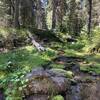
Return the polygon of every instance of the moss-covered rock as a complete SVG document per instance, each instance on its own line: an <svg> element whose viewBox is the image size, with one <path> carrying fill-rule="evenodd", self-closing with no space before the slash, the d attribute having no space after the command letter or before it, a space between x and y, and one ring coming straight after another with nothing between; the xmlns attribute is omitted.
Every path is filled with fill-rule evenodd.
<svg viewBox="0 0 100 100"><path fill-rule="evenodd" d="M62 78L62 74L61 76L60 73L58 77L57 74L54 72L49 70L45 70L42 68L36 68L35 70L34 68L32 72L28 74L26 78L28 79L27 85L23 90L23 94L24 92L25 96L29 96L33 94L42 94L49 95L47 94L52 95L56 95L63 92L67 92L66 91L68 88L70 83L67 78L63 77Z"/></svg>

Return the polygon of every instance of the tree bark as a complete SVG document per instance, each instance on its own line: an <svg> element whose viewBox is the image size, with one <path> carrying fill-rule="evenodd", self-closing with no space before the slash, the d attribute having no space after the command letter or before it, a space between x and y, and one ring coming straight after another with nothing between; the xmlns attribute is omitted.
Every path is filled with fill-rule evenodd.
<svg viewBox="0 0 100 100"><path fill-rule="evenodd" d="M89 19L88 26L88 34L92 33L91 32L91 27L92 21L91 23L92 15L92 0L89 0L89 10L88 15L89 13L89 17L88 21Z"/></svg>
<svg viewBox="0 0 100 100"><path fill-rule="evenodd" d="M56 27L56 6L55 2L57 1L53 0L52 1L52 5L53 9L52 16L52 29L55 29Z"/></svg>
<svg viewBox="0 0 100 100"><path fill-rule="evenodd" d="M14 26L15 28L19 28L20 27L19 20L19 6L20 0L15 0L15 7L14 20Z"/></svg>

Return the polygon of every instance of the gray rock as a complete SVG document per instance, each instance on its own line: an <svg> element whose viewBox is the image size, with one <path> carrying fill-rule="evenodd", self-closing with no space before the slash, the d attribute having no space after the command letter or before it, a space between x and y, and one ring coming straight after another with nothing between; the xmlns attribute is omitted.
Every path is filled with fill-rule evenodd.
<svg viewBox="0 0 100 100"><path fill-rule="evenodd" d="M32 77L41 76L45 76L50 77L50 74L45 71L42 67L38 67L40 68L33 69L32 72L31 72L28 74L27 74L26 78L31 79Z"/></svg>
<svg viewBox="0 0 100 100"><path fill-rule="evenodd" d="M37 69L33 69L31 73L29 73L26 77L28 80L27 86L23 89L23 94L25 94L25 96L29 96L35 94L41 94L46 95L50 94L50 95L54 94L55 95L59 93L64 92L66 91L69 84L69 81L64 77L63 76L61 73L59 74L55 72L49 70L45 70L41 68L35 68Z"/></svg>
<svg viewBox="0 0 100 100"><path fill-rule="evenodd" d="M68 86L69 86L69 83L67 79L63 77L59 77L55 76L57 77L52 77L53 82L55 83L58 88L58 92L60 92L58 93L66 91Z"/></svg>
<svg viewBox="0 0 100 100"><path fill-rule="evenodd" d="M49 98L49 96L47 95L33 95L31 96L26 98L25 100L48 100Z"/></svg>

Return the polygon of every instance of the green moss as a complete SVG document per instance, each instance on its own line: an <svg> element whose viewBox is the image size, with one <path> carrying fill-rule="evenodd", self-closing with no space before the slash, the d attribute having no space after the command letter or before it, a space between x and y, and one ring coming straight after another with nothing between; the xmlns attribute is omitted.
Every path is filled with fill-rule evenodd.
<svg viewBox="0 0 100 100"><path fill-rule="evenodd" d="M64 65L60 64L58 64L54 63L50 65L54 68L63 69L64 67Z"/></svg>
<svg viewBox="0 0 100 100"><path fill-rule="evenodd" d="M10 52L0 54L0 69L6 68L5 67L9 61L14 62L20 67L22 68L26 68L24 67L29 68L27 67L31 68L39 66L44 63L48 60L50 60L55 54L55 52L50 50L47 51L42 53L42 54L37 52L36 49L35 49L31 46L26 46L26 47L18 49L13 51L8 51Z"/></svg>
<svg viewBox="0 0 100 100"><path fill-rule="evenodd" d="M91 73L95 72L96 74L100 74L100 64L97 64L93 65L81 65L81 68L80 66L81 71Z"/></svg>
<svg viewBox="0 0 100 100"><path fill-rule="evenodd" d="M63 96L59 95L55 96L50 100L64 100Z"/></svg>
<svg viewBox="0 0 100 100"><path fill-rule="evenodd" d="M76 50L77 51L82 50L82 49L85 45L82 43L78 42L76 43L67 45L68 48L71 49Z"/></svg>
<svg viewBox="0 0 100 100"><path fill-rule="evenodd" d="M97 54L93 55L89 55L87 56L86 54L85 58L87 59L87 64L81 64L80 68L81 70L82 71L91 73L95 72L96 74L100 74L100 54Z"/></svg>
<svg viewBox="0 0 100 100"><path fill-rule="evenodd" d="M64 70L62 69L55 68L51 69L52 71L57 73L60 74L64 75L68 78L72 78L73 76L73 72Z"/></svg>
<svg viewBox="0 0 100 100"><path fill-rule="evenodd" d="M1 80L6 76L4 72L2 71L0 71L0 80Z"/></svg>

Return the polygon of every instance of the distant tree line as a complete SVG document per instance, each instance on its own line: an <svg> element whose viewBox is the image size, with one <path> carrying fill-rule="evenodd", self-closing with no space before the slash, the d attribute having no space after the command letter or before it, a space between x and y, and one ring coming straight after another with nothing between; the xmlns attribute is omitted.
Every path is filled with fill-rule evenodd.
<svg viewBox="0 0 100 100"><path fill-rule="evenodd" d="M54 30L55 29L59 31L65 32L76 35L79 35L83 27L87 26L88 34L92 33L91 32L91 29L94 27L99 25L100 23L99 18L100 20L100 12L98 11L100 8L100 4L99 0L0 0L0 26L3 25L2 22L6 23L7 26L11 27L20 28L22 27L27 28L29 27L39 29L50 29Z"/></svg>

